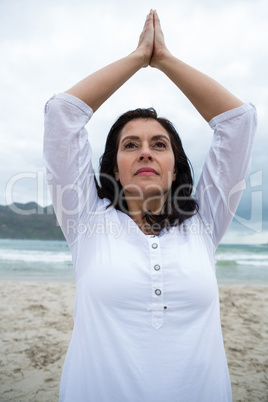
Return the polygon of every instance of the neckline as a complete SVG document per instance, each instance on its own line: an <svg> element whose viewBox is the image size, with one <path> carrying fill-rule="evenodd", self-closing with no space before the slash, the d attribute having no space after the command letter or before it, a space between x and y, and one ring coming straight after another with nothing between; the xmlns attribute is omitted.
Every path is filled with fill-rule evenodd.
<svg viewBox="0 0 268 402"><path fill-rule="evenodd" d="M133 224L132 229L134 228L136 229L135 232L140 236L144 238L149 238L158 237L158 238L163 236L166 232L166 229L162 229L159 235L147 234L146 234L141 230L137 224L130 216L123 212L119 210L117 210L118 213L119 211L122 216L123 214L123 218L125 221L129 221Z"/></svg>

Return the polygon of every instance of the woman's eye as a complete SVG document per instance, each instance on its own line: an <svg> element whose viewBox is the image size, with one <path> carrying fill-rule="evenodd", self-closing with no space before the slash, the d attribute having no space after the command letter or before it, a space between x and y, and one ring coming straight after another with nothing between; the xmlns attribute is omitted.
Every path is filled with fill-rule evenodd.
<svg viewBox="0 0 268 402"><path fill-rule="evenodd" d="M166 148L166 144L163 142L160 141L156 143L155 146L159 148Z"/></svg>
<svg viewBox="0 0 268 402"><path fill-rule="evenodd" d="M125 143L125 148L130 149L135 147L137 146L133 143L131 142L126 144Z"/></svg>

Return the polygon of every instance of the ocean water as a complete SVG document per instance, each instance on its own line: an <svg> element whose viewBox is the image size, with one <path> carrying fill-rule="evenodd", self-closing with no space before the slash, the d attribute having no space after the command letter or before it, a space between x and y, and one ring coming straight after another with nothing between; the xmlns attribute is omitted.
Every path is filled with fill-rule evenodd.
<svg viewBox="0 0 268 402"><path fill-rule="evenodd" d="M0 280L52 281L73 282L74 280L71 256L69 249L65 241L24 240L18 240L0 239ZM268 285L268 245L220 245L217 250L216 255L216 273L219 284L250 285Z"/></svg>
<svg viewBox="0 0 268 402"><path fill-rule="evenodd" d="M72 282L74 279L71 255L67 243L64 241L27 240L26 240L0 239L0 280L15 280L38 281L55 281Z"/></svg>
<svg viewBox="0 0 268 402"><path fill-rule="evenodd" d="M219 245L219 246L216 252L216 273L219 284L257 285L268 285L268 244L258 245L237 245L233 244L231 245Z"/></svg>

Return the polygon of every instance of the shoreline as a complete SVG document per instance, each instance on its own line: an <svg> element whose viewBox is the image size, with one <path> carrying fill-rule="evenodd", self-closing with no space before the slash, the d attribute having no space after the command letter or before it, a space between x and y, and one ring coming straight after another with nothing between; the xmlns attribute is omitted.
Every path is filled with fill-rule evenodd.
<svg viewBox="0 0 268 402"><path fill-rule="evenodd" d="M0 307L1 315L1 323L0 400L9 401L57 401L60 378L63 364L71 336L73 321L72 315L75 292L75 284L68 282L46 282L10 281L0 280L0 293L2 297L2 302ZM219 285L223 337L232 385L234 402L268 402L268 380L267 376L268 362L267 354L268 348L268 297L267 286Z"/></svg>

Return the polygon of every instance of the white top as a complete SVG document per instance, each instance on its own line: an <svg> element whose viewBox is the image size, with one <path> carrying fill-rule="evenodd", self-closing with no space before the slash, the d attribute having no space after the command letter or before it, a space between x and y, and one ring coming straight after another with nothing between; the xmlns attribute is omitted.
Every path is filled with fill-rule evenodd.
<svg viewBox="0 0 268 402"><path fill-rule="evenodd" d="M214 136L197 189L200 205L199 214L187 220L183 226L162 231L159 236L145 235L129 216L111 207L105 210L110 202L106 199L100 200L97 195L91 162L91 151L85 126L93 113L90 107L78 99L68 94L60 94L51 98L45 107L45 128L44 157L55 211L71 250L76 280L76 294L74 310L74 328L63 370L60 389L60 401L96 402L224 402L232 400L231 388L221 330L218 289L215 275L214 254L217 246L228 226L239 201L245 178L248 172L250 156L256 124L256 114L254 106L247 104L213 118L209 123L214 132Z"/></svg>

